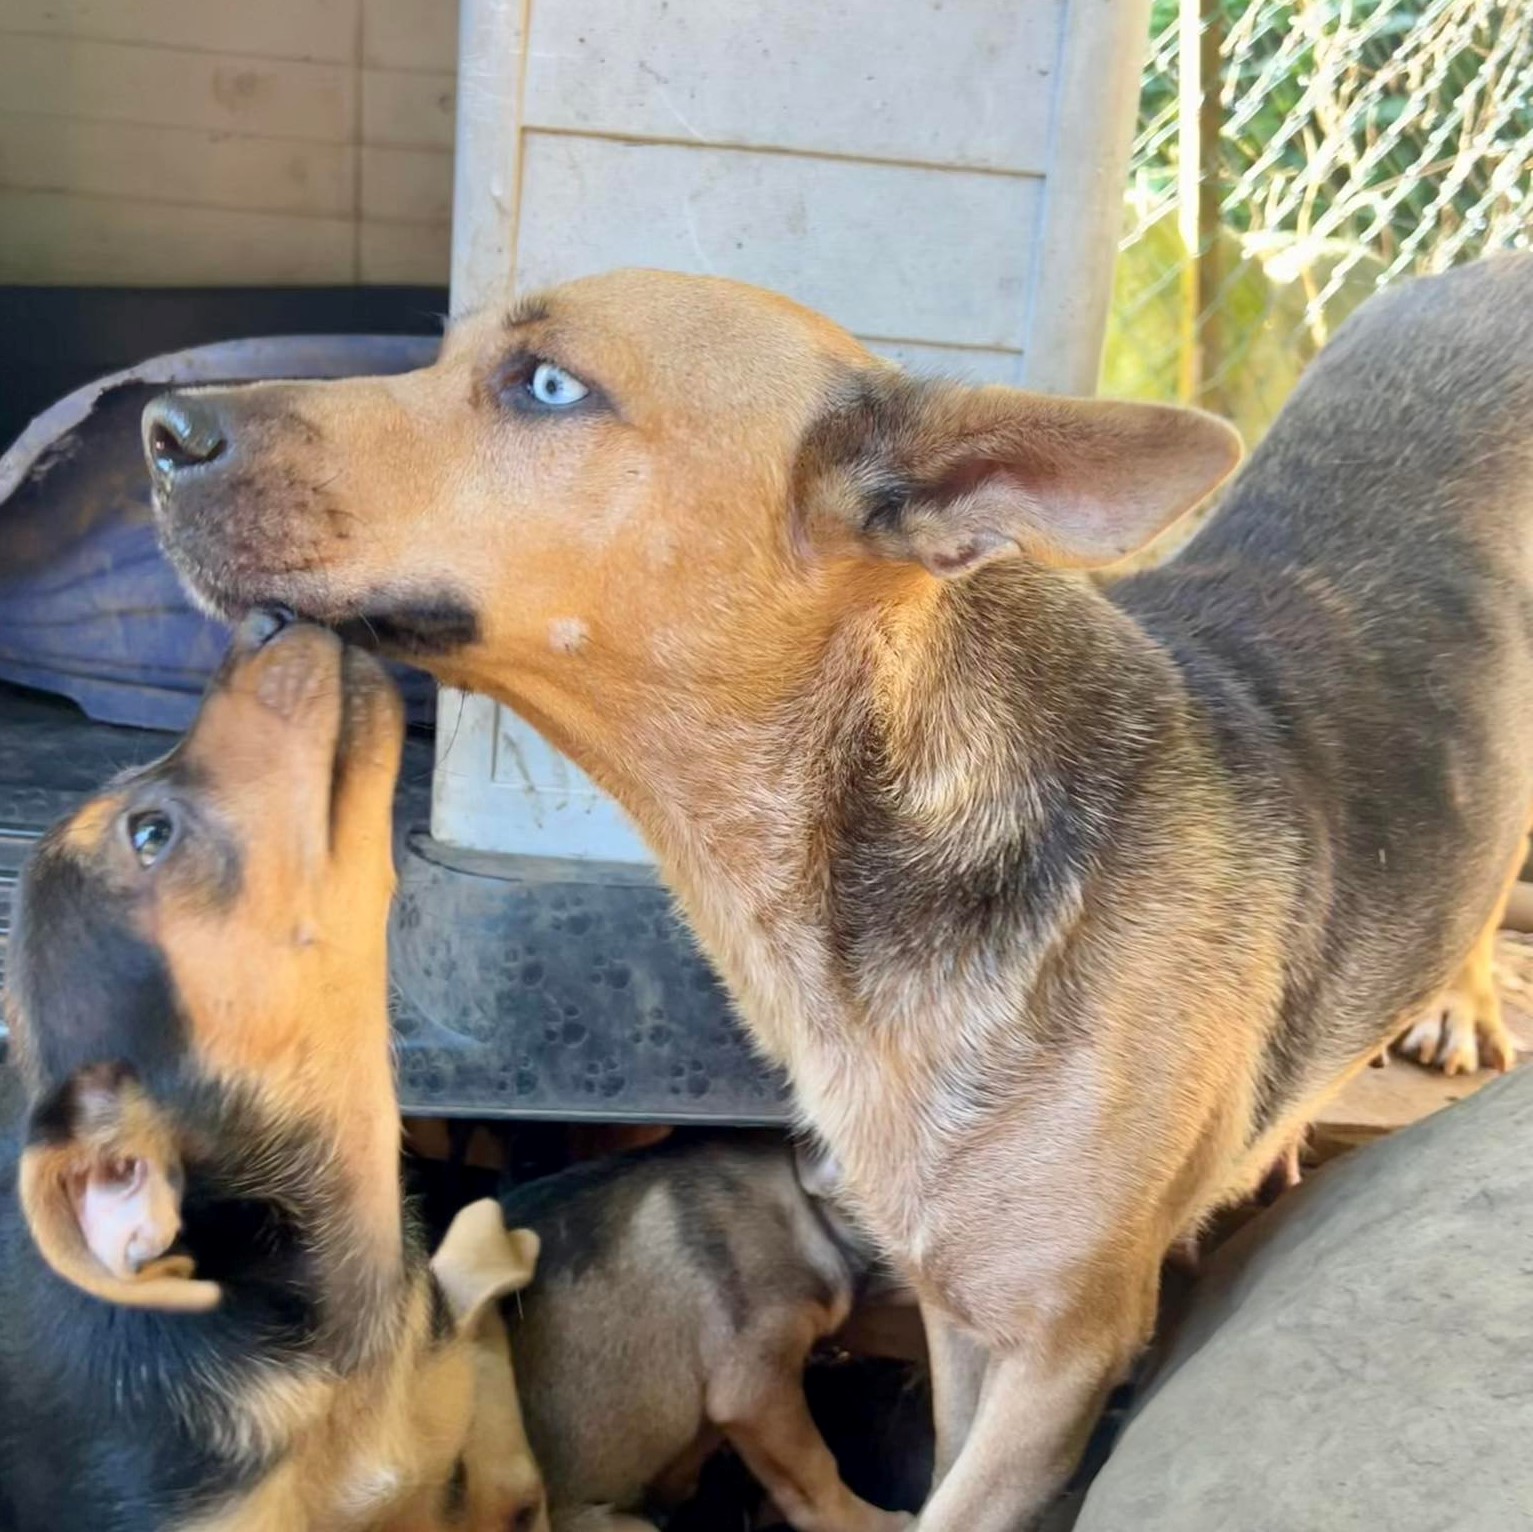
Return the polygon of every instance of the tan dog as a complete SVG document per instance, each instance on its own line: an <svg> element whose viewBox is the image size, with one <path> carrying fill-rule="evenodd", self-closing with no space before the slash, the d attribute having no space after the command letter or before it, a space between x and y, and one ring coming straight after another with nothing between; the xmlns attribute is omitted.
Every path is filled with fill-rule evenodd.
<svg viewBox="0 0 1533 1532"><path fill-rule="evenodd" d="M502 1308L512 1336L528 1436L544 1476L554 1532L613 1532L654 1527L626 1513L689 1494L701 1465L715 1448L729 1441L797 1532L891 1532L911 1519L867 1504L848 1489L808 1409L802 1375L813 1346L843 1326L858 1295L877 1279L871 1251L830 1205L805 1193L789 1146L776 1137L750 1137L671 1143L655 1150L592 1161L508 1190L500 1199L507 1221L533 1230L542 1242L538 1281Z"/></svg>
<svg viewBox="0 0 1533 1532"><path fill-rule="evenodd" d="M919 382L876 360L835 325L780 298L722 281L635 272L588 280L455 327L436 366L408 377L181 393L149 407L144 427L167 547L202 600L224 612L271 600L364 633L514 707L618 797L647 836L763 1051L790 1070L801 1106L833 1150L863 1217L920 1292L932 1341L940 1478L920 1521L923 1532L1007 1532L1032 1522L1074 1463L1098 1403L1147 1338L1166 1249L1279 1161L1327 1092L1426 1009L1487 928L1533 807L1533 455L1533 261L1524 257L1410 285L1373 301L1314 366L1216 518L1172 565L1101 590L1080 574L1141 546L1231 472L1238 446L1228 427L1193 412Z"/></svg>
<svg viewBox="0 0 1533 1532"><path fill-rule="evenodd" d="M10 1532L93 1532L100 1527L211 1532L497 1532L546 1526L539 1482L515 1414L501 1414L501 1490L470 1500L462 1483L484 1326L496 1327L495 1300L530 1280L536 1239L507 1233L493 1202L460 1214L429 1269L402 1207L386 996L385 923L391 888L391 803L403 728L398 697L379 665L323 631L251 619L188 736L165 760L115 781L42 841L22 880L8 1009L30 1102L24 1141L0 1204L0 1522Z"/></svg>

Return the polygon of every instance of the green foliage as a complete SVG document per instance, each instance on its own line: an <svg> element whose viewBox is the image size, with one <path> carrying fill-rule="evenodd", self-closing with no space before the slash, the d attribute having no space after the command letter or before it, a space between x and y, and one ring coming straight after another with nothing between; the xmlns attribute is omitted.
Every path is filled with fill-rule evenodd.
<svg viewBox="0 0 1533 1532"><path fill-rule="evenodd" d="M1533 240L1533 5L1526 0L1209 0L1203 15L1221 39L1220 110L1223 124L1213 157L1221 230L1215 249L1189 253L1176 228L1179 0L1152 0L1152 60L1145 74L1129 196L1131 229L1120 258L1103 377L1105 389L1137 397L1176 398L1184 350L1194 344L1203 363L1198 398L1231 414L1252 437L1260 434L1319 344L1377 283ZM1196 258L1204 291L1218 294L1193 331L1185 307L1199 285L1181 279Z"/></svg>

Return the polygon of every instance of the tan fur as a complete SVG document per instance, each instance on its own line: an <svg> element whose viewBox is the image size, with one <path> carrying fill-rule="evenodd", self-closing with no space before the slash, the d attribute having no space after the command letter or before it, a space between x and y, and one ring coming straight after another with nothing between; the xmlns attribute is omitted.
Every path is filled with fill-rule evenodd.
<svg viewBox="0 0 1533 1532"><path fill-rule="evenodd" d="M825 867L818 806L842 763L833 743L850 704L871 695L934 824L956 814L991 760L989 719L942 712L940 618L929 573L896 557L870 560L825 496L794 494L801 442L841 377L882 367L838 327L782 298L730 283L639 272L572 284L506 322L490 313L454 326L437 366L420 375L319 386L263 385L239 397L272 419L248 445L270 483L323 484L336 513L303 514L301 489L246 511L273 597L319 617L365 606L373 590L461 593L482 623L477 640L431 660L440 678L505 700L619 799L643 830L765 1054L790 1070L801 1110L834 1147L859 1208L934 1315L949 1315L1016 1359L1033 1415L1066 1422L1019 1472L1050 1483L1073 1450L1090 1402L1142 1344L1154 1312L1154 1272L1171 1238L1231 1191L1228 1167L1254 1092L1256 1040L1237 1050L1217 1043L1232 999L1211 983L1179 1033L1207 1044L1147 1061L1113 1047L1162 1001L1165 977L1145 950L1095 1023L1103 1045L1060 1059L995 1057L996 1023L1016 1002L979 975L934 971L846 994L817 913ZM1098 435L1099 470L1131 479L1126 450L1157 423L1207 447L1190 473L1167 463L1165 484L1145 494L1145 527L1096 533L1084 564L1117 554L1123 535L1149 535L1234 466L1227 429L1102 406L1119 448ZM493 396L508 354L550 359L599 388L615 407L566 420L514 418ZM1144 925L1231 903L1215 874L1201 887L1194 847L1185 884L1147 891ZM1013 1125L975 1140L958 1103L987 1075L1018 1080ZM1042 399L1031 407L1045 434L1075 429L1070 411ZM1002 532L1068 562L1057 533ZM1113 1108L1147 1096L1176 1105L1157 1120ZM585 632L579 647L550 645L551 624L576 622ZM1048 1230L1048 1240L994 1240L1000 1228ZM1185 1167L1169 1199L1158 1191L1168 1163ZM922 1525L964 1532L933 1507ZM910 456L935 462L940 432ZM1220 835L1219 804L1209 803L1209 836ZM983 1443L973 1471L997 1471ZM1083 1173L1100 1195L1080 1196Z"/></svg>
<svg viewBox="0 0 1533 1532"><path fill-rule="evenodd" d="M434 1261L457 1328L433 1335L433 1296L425 1268L406 1251L399 1186L399 1116L392 1082L384 925L393 884L391 808L403 729L400 700L376 663L319 629L290 628L262 648L237 647L179 752L198 812L178 852L151 878L134 865L122 818L133 787L92 800L54 838L55 852L88 867L104 897L117 897L173 975L195 1072L253 1096L267 1118L306 1123L327 1165L339 1168L340 1204L313 1237L336 1302L363 1310L353 1366L275 1365L236 1390L214 1373L173 1403L185 1426L226 1453L277 1463L252 1489L194 1522L171 1516L166 1525L205 1532L544 1532L540 1479L523 1437L502 1333L499 1344L510 1404L486 1394L487 1425L498 1432L496 1473L455 1511L448 1492L483 1390L484 1305L530 1281L537 1243L525 1230L508 1236L493 1202L464 1211ZM70 1191L90 1165L119 1156L173 1165L182 1151L170 1121L132 1074L92 1066L73 1078L73 1118L25 1150L21 1173L23 1211L40 1252L60 1275L106 1302L181 1311L211 1308L223 1297L217 1284L196 1280L186 1257L157 1260L134 1279L114 1279L86 1248ZM15 1008L19 1048L35 1079L39 1019ZM213 842L237 848L236 871L213 855Z"/></svg>
<svg viewBox="0 0 1533 1532"><path fill-rule="evenodd" d="M415 1296L399 1349L381 1366L336 1385L319 1384L262 1402L262 1439L296 1444L289 1458L238 1506L186 1527L189 1532L435 1532L547 1532L539 1477L522 1435L508 1348L497 1317L480 1315L450 1344L432 1343L427 1333L430 1306L423 1288ZM460 1456L469 1464L465 1509L450 1518L443 1511L443 1488Z"/></svg>
<svg viewBox="0 0 1533 1532"><path fill-rule="evenodd" d="M1496 939L1527 856L1527 843L1520 844L1491 915L1461 968L1431 1006L1402 1033L1394 1045L1398 1052L1450 1075L1475 1072L1483 1065L1505 1073L1517 1063L1517 1045L1503 1019L1494 968Z"/></svg>
<svg viewBox="0 0 1533 1532"><path fill-rule="evenodd" d="M908 1519L862 1501L845 1485L804 1401L803 1374L812 1348L844 1324L869 1254L827 1206L810 1203L784 1145L714 1140L610 1165L602 1179L528 1190L529 1204L507 1203L514 1217L546 1221L550 1258L510 1324L530 1439L542 1462L555 1532L607 1526L604 1516L687 1499L708 1457L728 1441L772 1496L786 1521L801 1532L891 1532Z"/></svg>
<svg viewBox="0 0 1533 1532"><path fill-rule="evenodd" d="M1012 1532L1035 1516L1074 1463L1095 1408L1150 1334L1162 1255L1285 1159L1323 1091L1378 1050L1371 1017L1315 1069L1278 1082L1271 1114L1259 1110L1282 1020L1288 937L1311 870L1295 823L1270 823L1261 880L1247 870L1253 814L1168 654L1081 574L1146 541L1218 484L1237 462L1233 433L1199 414L909 384L825 320L772 295L724 282L632 271L570 284L510 316L484 315L454 327L437 366L409 377L204 394L236 441L243 472L236 505L175 489L161 506L167 544L191 583L217 606L281 599L325 621L362 618L379 599L447 595L478 619L473 636L424 656L440 678L509 704L618 798L643 831L763 1052L791 1073L800 1109L831 1146L864 1221L898 1260L927 1313L937 1390L939 1482L920 1522L923 1532ZM875 911L918 875L949 891L1048 824L1028 758L1081 737L1137 772L1134 826L1135 882L1121 863L1109 889L1066 855L1025 943L927 943L886 915L836 924L859 896ZM1128 666L1139 681L1120 736L1049 733L1016 698L1064 716ZM588 407L557 416L526 411L515 391L528 357L561 365L596 390ZM846 890L867 840L829 817L844 809L896 823L903 871ZM992 646L1021 633L1002 687L970 687L961 667L986 663L970 623L989 618ZM952 594L941 581L1020 550L1029 555ZM1312 621L1337 621L1323 589L1308 592ZM1035 659L1050 684L1027 691Z"/></svg>
<svg viewBox="0 0 1533 1532"><path fill-rule="evenodd" d="M140 1159L161 1166L175 1162L176 1151L169 1129L151 1101L131 1082L121 1088L105 1079L95 1089L87 1077L81 1092L87 1109L81 1130L65 1144L30 1145L22 1154L19 1172L19 1196L24 1217L43 1258L60 1276L105 1302L185 1312L202 1312L217 1306L221 1293L216 1283L194 1280L192 1263L183 1256L165 1256L149 1263L128 1279L105 1270L86 1243L77 1214L77 1191L94 1165L110 1160L125 1161Z"/></svg>

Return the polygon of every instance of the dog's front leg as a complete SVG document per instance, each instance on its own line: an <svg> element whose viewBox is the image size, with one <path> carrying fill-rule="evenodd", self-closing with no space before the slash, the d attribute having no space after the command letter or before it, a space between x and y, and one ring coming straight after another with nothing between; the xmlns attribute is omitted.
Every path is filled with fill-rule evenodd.
<svg viewBox="0 0 1533 1532"><path fill-rule="evenodd" d="M1123 1377L1152 1334L1158 1289L1158 1263L1145 1272L1092 1287L1115 1300L1073 1308L1050 1323L1032 1325L1021 1346L991 1349L975 1416L956 1460L917 1519L917 1532L1031 1532L1080 1459L1108 1393Z"/></svg>
<svg viewBox="0 0 1533 1532"><path fill-rule="evenodd" d="M975 1419L990 1355L981 1341L962 1329L931 1303L922 1303L921 1311L926 1333L930 1367L935 1448L931 1492L935 1492L957 1460Z"/></svg>
<svg viewBox="0 0 1533 1532"><path fill-rule="evenodd" d="M1120 1369L1099 1360L1080 1362L1064 1370L1045 1370L1031 1352L992 1352L976 1417L960 1454L917 1519L916 1532L1029 1532L1068 1478L1085 1447L1091 1428Z"/></svg>

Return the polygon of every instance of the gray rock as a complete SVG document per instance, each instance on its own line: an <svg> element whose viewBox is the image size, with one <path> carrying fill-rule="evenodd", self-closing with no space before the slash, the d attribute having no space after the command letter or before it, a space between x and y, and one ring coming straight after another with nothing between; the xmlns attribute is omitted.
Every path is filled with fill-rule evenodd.
<svg viewBox="0 0 1533 1532"><path fill-rule="evenodd" d="M1512 1532L1533 1523L1533 1068L1491 1085L1469 1100L1331 1165L1232 1240L1214 1259L1148 1393L1086 1498L1075 1532Z"/></svg>

